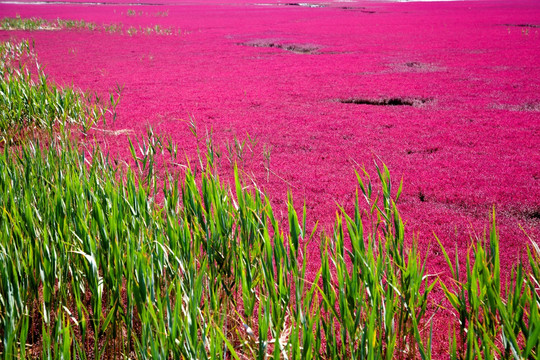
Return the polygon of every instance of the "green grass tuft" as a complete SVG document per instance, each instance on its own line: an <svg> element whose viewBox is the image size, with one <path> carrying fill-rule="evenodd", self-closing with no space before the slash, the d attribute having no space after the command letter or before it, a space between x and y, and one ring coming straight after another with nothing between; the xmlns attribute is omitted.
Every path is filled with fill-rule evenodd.
<svg viewBox="0 0 540 360"><path fill-rule="evenodd" d="M98 24L81 20L67 20L58 18L52 21L40 18L21 18L19 14L15 18L9 17L5 17L0 20L0 30L23 30L27 31L50 30L81 30L100 31L112 34L126 34L132 36L138 33L146 35L169 35L176 34L180 35L187 33L170 27L162 27L158 25L144 27L140 25L138 28L130 27L125 31L123 24L118 23L106 24ZM134 16L132 15L128 12L128 16ZM167 15L158 15L162 17Z"/></svg>
<svg viewBox="0 0 540 360"><path fill-rule="evenodd" d="M0 141L9 141L22 133L30 131L35 128L45 128L51 130L58 128L63 128L69 125L81 125L84 133L97 122L105 119L109 112L112 116L118 100L111 96L111 104L103 104L97 95L93 96L68 87L60 88L50 82L37 61L35 53L29 43L25 41L20 43L6 42L0 44Z"/></svg>

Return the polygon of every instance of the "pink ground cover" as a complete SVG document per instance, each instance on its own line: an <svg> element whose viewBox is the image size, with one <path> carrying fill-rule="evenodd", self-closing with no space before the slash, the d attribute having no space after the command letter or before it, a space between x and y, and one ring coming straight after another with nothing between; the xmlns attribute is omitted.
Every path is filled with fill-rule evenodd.
<svg viewBox="0 0 540 360"><path fill-rule="evenodd" d="M434 232L452 254L456 247L464 257L471 237L483 234L495 205L501 238L502 263L506 270L517 261L527 242L523 229L537 242L540 231L540 1L475 1L430 3L334 2L322 7L249 4L245 1L213 1L179 5L177 1L158 6L9 5L0 3L0 16L82 19L102 24L121 23L125 26L164 26L182 30L179 35L131 36L94 31L0 31L2 41L13 37L34 39L38 56L53 81L103 93L114 91L117 83L124 85L116 123L108 125L115 130L128 129L142 135L148 125L169 136L191 155L196 144L185 120L192 116L201 130L212 128L225 156L224 144L235 136L243 140L248 132L259 143L245 153L244 168L271 197L278 212L285 212L286 191L290 188L299 206L305 199L310 220L319 220L323 229L331 228L338 202L351 211L356 184L354 169L363 164L375 176L373 161L386 163L397 182L403 176L404 190L398 205L409 230L409 238L414 234L427 256L429 273L445 273L446 265L433 236ZM111 151L128 160L127 137L123 135L102 139ZM411 102L413 106L386 106L340 102L351 99L377 101L400 99ZM263 146L272 146L269 174L264 167ZM317 266L318 243L309 247ZM446 327L441 319L441 344L445 344ZM230 164L223 158L224 172L230 174ZM129 9L136 11L136 16L126 16ZM167 16L155 15L168 10Z"/></svg>

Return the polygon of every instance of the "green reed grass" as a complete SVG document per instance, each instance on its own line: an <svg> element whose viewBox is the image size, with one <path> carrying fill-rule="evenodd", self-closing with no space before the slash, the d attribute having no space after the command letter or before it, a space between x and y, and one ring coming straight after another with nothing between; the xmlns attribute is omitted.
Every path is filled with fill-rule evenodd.
<svg viewBox="0 0 540 360"><path fill-rule="evenodd" d="M358 189L352 214L339 208L332 233L316 235L316 227L308 230L306 208L297 213L291 193L288 197L286 225L281 224L267 197L255 187L244 183L240 172L235 166L232 190L219 178L215 169L216 148L210 137L199 147L199 167L186 166L182 174L166 171L164 183L155 170L158 155L169 153L178 162L176 147L149 129L145 137L129 141L135 168L119 166L92 142L82 143L70 136L68 126L38 138L29 135L17 144L4 143L0 158L0 350L2 358L85 359L117 358L158 359L354 359L432 358L432 326L427 311L434 287L442 287L458 320L451 336L449 356L458 359L502 358L533 359L538 357L538 334L540 251L534 242L528 253L528 262L515 268L508 282L502 280L498 257L498 237L494 221L488 241L473 245L464 270L446 255L452 277L450 285L426 273L425 260L415 243L406 246L404 224L396 207L403 185L395 185L386 166L377 167L377 177L373 182L366 171L357 172ZM307 244L317 235L321 239L321 254L307 254ZM314 276L307 276L307 264L315 260L321 264Z"/></svg>
<svg viewBox="0 0 540 360"><path fill-rule="evenodd" d="M136 11L132 9L128 9L126 13L126 14L128 17L133 16L146 16L163 17L167 17L169 14L169 10L162 11L158 11L155 13L151 13L140 11Z"/></svg>
<svg viewBox="0 0 540 360"><path fill-rule="evenodd" d="M119 100L111 95L109 104L105 104L97 95L93 95L69 88L60 88L49 81L36 58L36 53L27 41L18 43L8 42L0 43L0 51L1 55L0 64L0 141L11 141L22 133L30 131L35 128L45 128L51 130L76 124L81 125L84 132L99 121L104 121L108 117L115 117L115 108Z"/></svg>
<svg viewBox="0 0 540 360"><path fill-rule="evenodd" d="M93 30L97 28L96 24L82 20L65 20L59 18L55 20L48 20L46 19L33 17L29 18L22 18L19 14L15 17L5 17L0 20L0 30L27 30L31 31L42 30L76 29L84 29Z"/></svg>
<svg viewBox="0 0 540 360"><path fill-rule="evenodd" d="M441 285L459 321L452 331L450 339L451 359L474 358L496 359L501 358L530 359L538 357L538 347L540 336L540 285L539 280L540 250L535 242L531 240L531 246L527 250L527 263L520 262L508 275L501 274L499 255L499 238L495 223L495 213L493 213L493 223L487 240L479 240L473 244L466 258L466 268L462 271L458 257L452 262L444 248L441 246L452 275L452 286Z"/></svg>
<svg viewBox="0 0 540 360"><path fill-rule="evenodd" d="M0 30L24 30L28 31L49 30L81 30L100 31L112 34L126 34L132 36L137 34L150 35L171 35L175 34L182 35L182 31L169 27L163 27L159 25L149 26L129 27L125 29L122 23L102 24L97 24L92 22L88 22L84 20L71 20L61 19L49 20L35 17L29 18L21 18L19 14L15 17L5 17L0 20Z"/></svg>
<svg viewBox="0 0 540 360"><path fill-rule="evenodd" d="M50 24L47 20L39 18L27 18L23 19L18 14L15 18L5 17L0 20L0 29L5 30L11 30L15 29L22 30L37 30L45 28L50 26Z"/></svg>

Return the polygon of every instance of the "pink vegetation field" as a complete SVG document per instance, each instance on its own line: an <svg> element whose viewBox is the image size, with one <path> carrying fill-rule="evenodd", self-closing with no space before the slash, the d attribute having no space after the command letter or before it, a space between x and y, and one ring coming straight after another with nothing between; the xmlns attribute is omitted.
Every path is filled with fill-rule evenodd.
<svg viewBox="0 0 540 360"><path fill-rule="evenodd" d="M404 3L380 2L318 2L316 6L288 5L267 1L263 4L217 1L163 2L159 5L113 4L96 6L76 4L0 4L0 16L74 19L139 28L157 25L174 30L172 35L145 35L83 30L37 31L0 31L0 39L33 38L38 56L51 80L106 94L115 90L117 84L124 85L116 122L107 126L112 130L124 130L102 137L110 151L128 160L127 135L143 134L149 124L159 133L169 135L190 155L197 144L187 125L191 116L200 130L211 129L222 150L222 167L225 179L231 174L225 144L236 139L257 139L243 155L243 169L267 192L278 210L285 210L286 191L290 188L299 207L305 199L310 220L319 220L321 229L331 229L338 203L351 210L356 184L354 170L363 165L375 176L373 161L387 164L396 182L403 176L404 190L398 205L409 230L409 239L414 234L428 258L429 273L446 272L445 262L432 233L436 234L447 248L466 252L471 237L482 236L494 205L500 230L502 262L507 269L516 262L528 241L526 233L536 242L540 233L540 1L483 1ZM318 243L310 245L314 262L318 262ZM262 154L271 147L270 157Z"/></svg>

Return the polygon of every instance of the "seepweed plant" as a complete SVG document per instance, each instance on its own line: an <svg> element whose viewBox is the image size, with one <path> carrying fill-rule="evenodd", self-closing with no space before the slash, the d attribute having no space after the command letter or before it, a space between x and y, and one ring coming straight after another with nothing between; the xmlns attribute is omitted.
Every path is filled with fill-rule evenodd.
<svg viewBox="0 0 540 360"><path fill-rule="evenodd" d="M328 359L431 358L431 322L426 316L432 290L439 283L464 321L460 330L467 335L456 341L449 354L454 358L477 358L503 356L534 359L538 354L538 282L540 253L535 246L528 253L530 265L518 268L504 295L500 290L501 279L498 261L498 236L491 236L489 250L479 246L472 247L466 278L449 262L450 271L456 280L450 287L426 274L425 261L414 242L406 246L404 225L397 208L402 186L394 187L387 167L377 167L377 179L372 181L366 171L357 174L358 189L352 214L340 208L332 232L316 235L316 227L309 231L305 206L299 214L288 194L286 226L282 226L269 200L259 189L242 181L241 173L235 166L232 189L219 179L215 163L217 148L210 137L200 144L197 168L186 164L182 173L156 172L156 155L166 149L177 162L177 147L149 130L144 138L129 143L136 168L119 165L92 142L81 142L70 134L71 127L63 126L34 137L31 132L15 144L4 141L0 159L0 351L3 358L126 358ZM321 242L320 259L307 252L307 243L318 235ZM308 263L321 262L314 274L307 274Z"/></svg>

